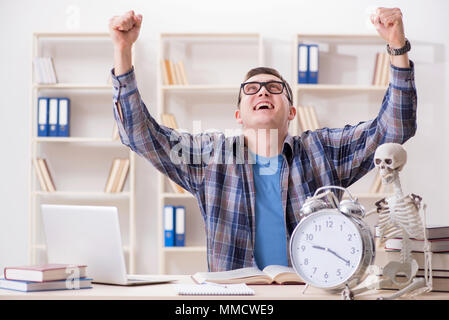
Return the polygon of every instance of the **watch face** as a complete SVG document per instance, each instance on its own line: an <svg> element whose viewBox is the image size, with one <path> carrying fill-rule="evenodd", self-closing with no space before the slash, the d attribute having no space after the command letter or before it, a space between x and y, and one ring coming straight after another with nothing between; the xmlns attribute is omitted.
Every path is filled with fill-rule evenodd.
<svg viewBox="0 0 449 320"><path fill-rule="evenodd" d="M310 215L302 220L293 233L290 245L292 263L295 270L302 278L305 282L317 287L324 288L333 288L345 283L358 269L362 257L363 249L363 242L359 230L351 220L337 210L327 209Z"/></svg>

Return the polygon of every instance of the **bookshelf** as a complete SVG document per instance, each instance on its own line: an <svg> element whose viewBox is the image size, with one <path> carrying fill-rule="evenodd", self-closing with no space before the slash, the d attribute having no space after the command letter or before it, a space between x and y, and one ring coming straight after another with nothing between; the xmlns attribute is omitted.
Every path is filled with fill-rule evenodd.
<svg viewBox="0 0 449 320"><path fill-rule="evenodd" d="M296 34L293 39L292 84L294 106L303 106L312 105L315 109L321 127L339 128L347 124L356 124L361 121L373 119L380 109L381 103L388 86L380 85L374 85L374 74L377 61L376 54L385 52L385 41L377 35L347 34ZM318 84L298 84L298 44L318 44L319 50ZM349 188L351 192L367 209L373 206L375 201L390 195L388 192L371 192L377 173L373 170ZM290 125L291 134L297 135L302 133L300 122L297 117Z"/></svg>
<svg viewBox="0 0 449 320"><path fill-rule="evenodd" d="M264 55L261 35L256 33L161 33L159 39L158 62L168 59L175 61L183 61L188 84L179 85L167 84L164 80L164 73L163 64L159 63L157 75L158 85L158 123L163 123L162 114L169 113L174 115L180 129L195 133L195 121L201 121L201 132L214 128L223 132L228 128L239 130L239 126L235 121L233 116L240 84L246 72L252 68L263 65ZM165 176L159 173L158 212L157 226L158 234L158 248L159 274L189 274L199 271L207 271L206 248L206 241L203 220L195 197L188 192L180 193L174 192ZM185 238L185 247L164 247L163 212L164 205L181 205L186 207ZM223 62L227 64L223 69Z"/></svg>
<svg viewBox="0 0 449 320"><path fill-rule="evenodd" d="M112 136L114 121L111 105L111 84L108 77L113 64L113 47L108 33L32 33L30 103L30 156L29 179L29 250L28 259L30 264L46 263L46 249L40 212L40 204L98 205L117 206L119 213L119 218L128 273L135 273L136 269L135 159L135 154ZM70 101L70 137L38 137L37 132L37 100L41 97L68 97ZM108 193L104 190L113 158L129 159L129 169L123 192ZM34 66L34 57L52 56L58 82L54 84L37 84ZM47 160L51 174L56 186L55 193L41 190L33 159L42 157Z"/></svg>

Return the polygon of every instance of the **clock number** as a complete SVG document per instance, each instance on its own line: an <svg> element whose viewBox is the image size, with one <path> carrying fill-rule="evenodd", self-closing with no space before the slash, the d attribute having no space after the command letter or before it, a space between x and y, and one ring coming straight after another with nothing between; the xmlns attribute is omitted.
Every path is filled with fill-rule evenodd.
<svg viewBox="0 0 449 320"><path fill-rule="evenodd" d="M304 252L306 248L306 246L304 245L302 245L301 248L302 251Z"/></svg>
<svg viewBox="0 0 449 320"><path fill-rule="evenodd" d="M326 221L326 227L331 228L333 227L333 221L328 221L330 220Z"/></svg>
<svg viewBox="0 0 449 320"><path fill-rule="evenodd" d="M321 225L315 225L315 232L317 232L321 231Z"/></svg>
<svg viewBox="0 0 449 320"><path fill-rule="evenodd" d="M352 241L352 234L348 234L348 241Z"/></svg>
<svg viewBox="0 0 449 320"><path fill-rule="evenodd" d="M343 225L340 225L340 231L343 231Z"/></svg>
<svg viewBox="0 0 449 320"><path fill-rule="evenodd" d="M324 274L324 278L327 279L328 279L329 276L327 272Z"/></svg>
<svg viewBox="0 0 449 320"><path fill-rule="evenodd" d="M306 234L306 240L311 241L313 240L313 234Z"/></svg>
<svg viewBox="0 0 449 320"><path fill-rule="evenodd" d="M341 269L337 269L337 272L336 274L339 278L341 275Z"/></svg>
<svg viewBox="0 0 449 320"><path fill-rule="evenodd" d="M313 267L313 274L315 274L317 270L317 267Z"/></svg>
<svg viewBox="0 0 449 320"><path fill-rule="evenodd" d="M304 259L304 265L308 265L308 259L306 259L308 258Z"/></svg>
<svg viewBox="0 0 449 320"><path fill-rule="evenodd" d="M351 247L351 252L349 253L354 254L356 253L356 251L355 247Z"/></svg>

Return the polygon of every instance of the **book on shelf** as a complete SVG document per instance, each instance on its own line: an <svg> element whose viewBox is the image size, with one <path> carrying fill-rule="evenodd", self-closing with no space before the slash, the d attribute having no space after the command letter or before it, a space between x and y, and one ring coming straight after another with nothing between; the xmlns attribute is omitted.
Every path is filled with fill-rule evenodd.
<svg viewBox="0 0 449 320"><path fill-rule="evenodd" d="M314 107L309 105L307 106L301 106L301 105L297 107L298 115L298 119L302 132L309 130L313 131L319 129L320 127L317 117L316 112Z"/></svg>
<svg viewBox="0 0 449 320"><path fill-rule="evenodd" d="M84 278L63 280L59 280L43 282L22 281L16 280L7 280L0 277L0 288L10 290L26 292L44 291L63 290L86 289L92 288L92 278Z"/></svg>
<svg viewBox="0 0 449 320"><path fill-rule="evenodd" d="M37 159L33 159L34 166L42 191L51 192L55 192L56 188L54 183L50 172L48 166L46 159L42 159L38 158Z"/></svg>
<svg viewBox="0 0 449 320"><path fill-rule="evenodd" d="M389 82L390 64L390 59L387 53L377 53L376 55L374 72L372 84L376 86L388 86Z"/></svg>
<svg viewBox="0 0 449 320"><path fill-rule="evenodd" d="M235 283L258 284L304 284L304 282L294 270L293 268L279 265L270 265L261 270L255 267L242 268L228 271L218 272L198 272L191 276L195 282L200 283L210 282L222 284Z"/></svg>
<svg viewBox="0 0 449 320"><path fill-rule="evenodd" d="M298 68L298 84L318 84L319 62L319 46L316 44L298 44L298 62L297 60Z"/></svg>
<svg viewBox="0 0 449 320"><path fill-rule="evenodd" d="M38 159L32 159L34 167L34 169L38 178L38 182L39 180L41 190L45 192L48 192L49 190L47 187L46 183L41 170L40 168L40 164L38 163Z"/></svg>
<svg viewBox="0 0 449 320"><path fill-rule="evenodd" d="M162 81L164 85L188 85L185 69L184 63L182 61L174 62L171 60L165 59L161 61L161 71Z"/></svg>
<svg viewBox="0 0 449 320"><path fill-rule="evenodd" d="M36 82L40 84L55 84L58 82L54 65L53 58L51 57L35 57L33 60L35 79Z"/></svg>
<svg viewBox="0 0 449 320"><path fill-rule="evenodd" d="M4 279L9 280L29 281L36 282L43 282L59 280L65 280L69 278L72 274L76 275L76 278L85 278L87 275L87 265L55 264L44 264L42 265L34 265L14 267L4 267Z"/></svg>
<svg viewBox="0 0 449 320"><path fill-rule="evenodd" d="M70 99L63 97L39 97L37 104L37 125L38 129L37 134L38 137L69 137L70 122L69 124L70 116Z"/></svg>
<svg viewBox="0 0 449 320"><path fill-rule="evenodd" d="M130 164L129 159L123 159L115 158L112 163L107 180L104 191L106 193L117 193L122 192L129 172L129 168Z"/></svg>
<svg viewBox="0 0 449 320"><path fill-rule="evenodd" d="M184 206L165 205L163 211L164 215L163 219L164 229L164 247L181 247L185 245L185 219L186 211Z"/></svg>

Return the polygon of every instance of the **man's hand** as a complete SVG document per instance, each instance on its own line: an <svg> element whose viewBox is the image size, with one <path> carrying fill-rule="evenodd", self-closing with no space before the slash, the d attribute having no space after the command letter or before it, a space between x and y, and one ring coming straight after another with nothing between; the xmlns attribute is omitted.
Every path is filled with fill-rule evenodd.
<svg viewBox="0 0 449 320"><path fill-rule="evenodd" d="M142 15L135 15L134 11L130 11L121 16L116 16L112 17L109 21L109 29L112 40L115 48L119 50L130 49L135 41L137 40L139 34L142 21Z"/></svg>
<svg viewBox="0 0 449 320"><path fill-rule="evenodd" d="M142 21L142 15L135 15L134 11L130 11L121 16L114 16L109 21L109 30L114 46L114 71L116 76L122 75L132 69L132 45L137 39L139 34Z"/></svg>
<svg viewBox="0 0 449 320"><path fill-rule="evenodd" d="M381 8L377 8L376 12L370 16L371 21L375 27L380 36L389 44L391 48L399 49L405 45L405 37L401 10L397 8Z"/></svg>

